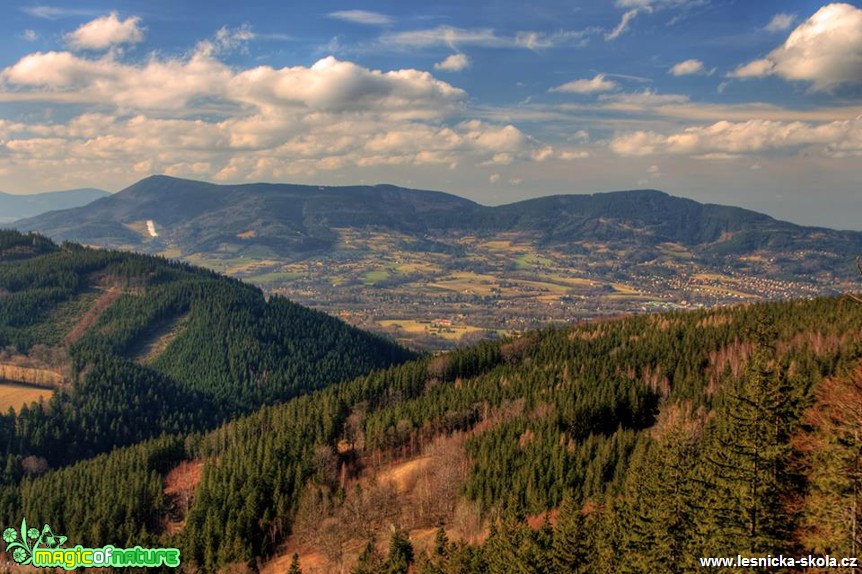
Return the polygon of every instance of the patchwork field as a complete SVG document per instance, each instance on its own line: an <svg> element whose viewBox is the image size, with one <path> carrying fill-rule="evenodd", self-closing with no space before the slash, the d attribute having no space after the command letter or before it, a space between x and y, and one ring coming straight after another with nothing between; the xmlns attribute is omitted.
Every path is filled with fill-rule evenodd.
<svg viewBox="0 0 862 574"><path fill-rule="evenodd" d="M502 233L491 236L426 234L424 238L368 228L338 228L338 248L326 254L291 260L226 253L189 256L186 260L254 283L270 293L279 294L340 317L354 325L380 332L415 348L433 350L559 322L572 322L605 315L714 305L766 298L805 297L822 293L822 289L811 284L753 277L770 277L769 261L753 258L738 269L722 269L699 263L693 253L680 244L666 243L647 249L636 243L624 245L594 241L552 246L540 245L537 236L527 233Z"/></svg>

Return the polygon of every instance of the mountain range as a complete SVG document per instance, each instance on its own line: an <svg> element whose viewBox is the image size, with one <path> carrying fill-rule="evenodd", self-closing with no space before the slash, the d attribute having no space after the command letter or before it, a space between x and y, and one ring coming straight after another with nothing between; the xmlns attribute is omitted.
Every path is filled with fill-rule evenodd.
<svg viewBox="0 0 862 574"><path fill-rule="evenodd" d="M60 209L68 209L85 205L91 202L110 195L107 191L90 188L77 189L42 193L30 195L17 195L0 192L0 224L9 223L20 219L33 217L48 211Z"/></svg>
<svg viewBox="0 0 862 574"><path fill-rule="evenodd" d="M703 204L652 189L543 197L500 206L485 206L451 194L385 185L332 187L274 184L219 185L156 175L82 207L50 212L14 223L20 230L42 232L53 239L160 255L197 264L261 286L265 291L343 318L355 326L383 333L413 348L431 350L560 322L613 314L840 293L855 289L859 278L853 259L862 251L862 233L800 226L737 207Z"/></svg>
<svg viewBox="0 0 862 574"><path fill-rule="evenodd" d="M222 252L296 258L337 248L340 228L369 228L384 229L420 238L437 233L468 233L490 235L509 232L529 233L543 245L564 245L582 241L634 241L645 247L671 242L698 249L700 255L737 255L762 249L823 251L850 257L862 249L862 233L800 226L742 208L700 203L654 190L642 190L544 197L491 207L442 192L407 189L389 185L332 187L275 184L220 185L153 175L115 194L83 206L51 212L17 222L18 230L41 232L56 240L69 240L108 247L124 247L147 252L159 252L172 247L184 254Z"/></svg>

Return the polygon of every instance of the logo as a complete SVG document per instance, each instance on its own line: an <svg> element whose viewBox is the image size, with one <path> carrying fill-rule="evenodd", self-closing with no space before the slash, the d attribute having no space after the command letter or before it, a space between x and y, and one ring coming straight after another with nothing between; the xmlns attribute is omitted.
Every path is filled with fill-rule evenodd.
<svg viewBox="0 0 862 574"><path fill-rule="evenodd" d="M3 539L6 543L5 550L17 564L53 568L61 567L68 571L81 567L87 568L112 567L157 567L166 566L174 568L180 566L180 550L175 548L144 548L137 546L130 548L117 548L110 545L99 548L87 548L77 545L72 548L64 548L67 537L54 534L49 525L45 524L41 530L27 527L26 519L22 519L20 532L14 528L6 528L3 532Z"/></svg>

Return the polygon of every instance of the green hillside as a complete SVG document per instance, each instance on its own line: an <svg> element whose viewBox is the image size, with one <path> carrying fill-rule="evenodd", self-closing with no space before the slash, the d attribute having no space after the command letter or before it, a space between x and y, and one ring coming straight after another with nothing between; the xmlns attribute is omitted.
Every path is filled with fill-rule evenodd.
<svg viewBox="0 0 862 574"><path fill-rule="evenodd" d="M14 461L31 455L44 458L52 467L162 434L208 429L236 416L412 357L410 353L386 341L352 328L335 319L274 296L267 301L258 289L204 270L160 258L84 248L70 243L58 246L39 236L6 231L0 233L0 366L5 365L9 380L19 374L22 383L38 384L37 377L51 381L52 399L0 416L0 454L7 458L7 481L22 471Z"/></svg>
<svg viewBox="0 0 862 574"><path fill-rule="evenodd" d="M850 556L860 513L858 504L859 440L860 375L862 308L833 298L660 315L639 316L534 333L517 339L484 344L384 370L257 412L204 435L177 435L148 442L5 488L3 520L47 521L78 543L155 543L182 547L184 561L211 573L227 567L279 572L279 553L298 550L302 562L369 571L407 572L407 563L424 572L696 572L702 556L823 554ZM200 466L199 478L178 491L167 489L177 468ZM387 482L411 465L420 469L409 482ZM362 545L392 537L388 560L385 547ZM433 543L421 538L441 526Z"/></svg>

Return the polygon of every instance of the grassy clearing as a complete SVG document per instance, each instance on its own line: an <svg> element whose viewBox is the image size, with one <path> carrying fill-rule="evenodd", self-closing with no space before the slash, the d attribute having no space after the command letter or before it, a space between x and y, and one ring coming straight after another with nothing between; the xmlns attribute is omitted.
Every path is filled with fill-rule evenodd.
<svg viewBox="0 0 862 574"><path fill-rule="evenodd" d="M549 267L555 265L552 260L534 253L525 253L517 258L515 261L516 268L521 269L532 269L537 266Z"/></svg>
<svg viewBox="0 0 862 574"><path fill-rule="evenodd" d="M367 272L362 276L362 280L366 285L374 284L386 280L390 278L390 272L384 269L380 269Z"/></svg>
<svg viewBox="0 0 862 574"><path fill-rule="evenodd" d="M0 382L0 408L4 413L11 407L18 413L23 405L36 402L42 397L46 402L52 396L53 391L49 389L8 382Z"/></svg>

